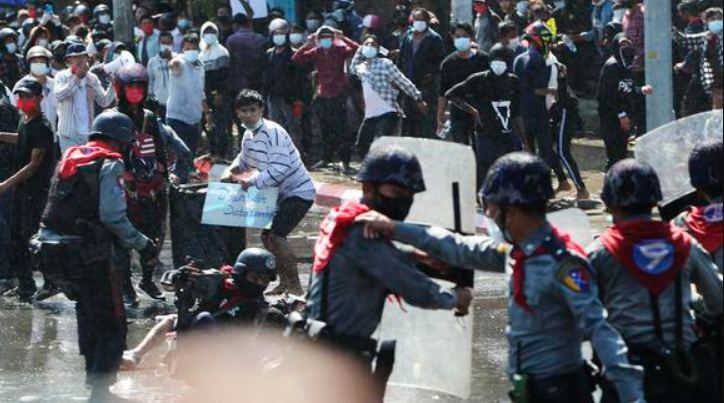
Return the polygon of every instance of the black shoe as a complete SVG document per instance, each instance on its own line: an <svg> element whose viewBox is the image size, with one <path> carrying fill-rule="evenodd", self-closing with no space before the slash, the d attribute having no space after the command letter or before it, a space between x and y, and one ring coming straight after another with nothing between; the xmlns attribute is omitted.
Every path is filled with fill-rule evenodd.
<svg viewBox="0 0 724 403"><path fill-rule="evenodd" d="M47 287L44 286L33 295L32 299L37 302L40 302L50 298L60 293L60 291L57 287L53 286Z"/></svg>
<svg viewBox="0 0 724 403"><path fill-rule="evenodd" d="M313 165L311 169L313 171L317 171L323 169L329 168L330 164L331 163L325 160L322 160Z"/></svg>
<svg viewBox="0 0 724 403"><path fill-rule="evenodd" d="M142 280L140 284L139 283L139 288L147 295L151 298L157 300L165 300L163 294L152 280Z"/></svg>

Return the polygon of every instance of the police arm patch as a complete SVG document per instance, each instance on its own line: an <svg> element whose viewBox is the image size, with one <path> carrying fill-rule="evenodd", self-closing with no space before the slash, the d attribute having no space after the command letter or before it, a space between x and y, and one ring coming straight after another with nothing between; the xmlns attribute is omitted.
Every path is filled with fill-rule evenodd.
<svg viewBox="0 0 724 403"><path fill-rule="evenodd" d="M592 279L591 276L587 261L575 256L570 256L561 262L558 273L558 280L564 287L573 292L579 294L584 294L590 292Z"/></svg>

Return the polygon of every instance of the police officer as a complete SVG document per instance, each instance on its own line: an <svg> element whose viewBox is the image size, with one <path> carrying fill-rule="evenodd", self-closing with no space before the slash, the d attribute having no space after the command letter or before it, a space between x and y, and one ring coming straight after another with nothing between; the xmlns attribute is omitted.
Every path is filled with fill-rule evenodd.
<svg viewBox="0 0 724 403"><path fill-rule="evenodd" d="M80 353L86 358L86 382L92 389L90 402L104 402L112 398L109 388L115 381L115 377L125 345L126 329L126 318L121 296L117 273L111 269L111 237L117 237L128 247L138 250L143 262L154 261L157 255L157 245L137 230L127 218L123 181L124 167L123 156L135 139L133 123L129 117L118 112L108 111L101 114L94 120L88 143L82 146L70 148L61 161L52 182L47 206L42 218L39 239L41 244L40 255L47 273L76 304Z"/></svg>
<svg viewBox="0 0 724 403"><path fill-rule="evenodd" d="M167 126L163 125L152 111L143 108L143 104L148 95L148 77L145 67L137 62L121 67L117 72L114 83L118 100L118 111L130 117L133 122L136 135L136 143L131 149L126 165L128 169L124 175L124 180L130 221L135 227L154 240L157 244L162 245L165 235L164 231L168 208L168 189L171 164L170 157L176 157L175 171L179 177L186 177L188 172L184 173L183 169L192 158L191 152L181 139ZM137 297L131 280L130 253L128 249L120 248L116 252L119 266L124 272L123 282L125 299L132 305L137 305ZM153 299L162 299L162 294L153 281L155 266L142 265L142 279L138 287Z"/></svg>
<svg viewBox="0 0 724 403"><path fill-rule="evenodd" d="M465 314L473 296L469 289L444 289L419 271L407 255L385 240L365 238L363 225L353 224L357 216L375 210L399 220L405 220L413 203L414 195L426 191L419 160L408 151L391 146L373 148L364 161L357 178L364 188L361 202L348 202L333 210L321 226L321 234L316 246L308 309L310 319L326 323L333 334L332 344L359 358L368 371L372 371L371 360L376 356L377 342L370 338L380 323L386 298L395 293L411 305L427 309L457 309ZM386 379L378 379L382 396Z"/></svg>
<svg viewBox="0 0 724 403"><path fill-rule="evenodd" d="M722 316L722 281L712 260L696 241L682 230L670 224L652 219L652 209L663 198L658 177L652 167L630 158L615 164L605 177L602 198L614 220L614 226L601 236L590 249L590 258L595 271L595 279L601 291L602 299L609 313L609 321L623 336L629 347L629 357L632 363L644 366L646 374L646 401L653 402L709 401L699 388L696 367L692 357L692 345L698 340L689 308L692 302L692 282L703 296L708 312L715 316ZM604 386L604 402L618 402L615 392Z"/></svg>
<svg viewBox="0 0 724 403"><path fill-rule="evenodd" d="M723 236L723 223L722 196L724 185L724 163L722 157L724 153L722 141L712 141L697 146L692 153L689 160L689 168L691 183L701 198L707 201L708 205L704 207L696 207L682 214L674 220L674 224L685 229L713 256L721 275L723 271L724 261Z"/></svg>
<svg viewBox="0 0 724 403"><path fill-rule="evenodd" d="M176 302L182 317L179 321L179 315L169 315L155 326L138 346L131 350L125 351L123 357L123 368L128 370L136 368L144 357L151 351L165 343L167 333L174 331L183 331L189 328L212 328L220 325L237 324L246 325L253 324L259 326L264 325L269 311L269 305L263 294L267 287L277 276L277 260L273 254L261 248L250 248L243 251L238 257L234 266L224 266L219 271L213 270L202 271L195 267L188 266L178 270L165 272L162 281L164 287L179 294L179 290L190 286L191 282L198 284L200 276L216 276L222 279L210 298L200 301L194 312L184 311L192 306L196 306L196 301L180 301L184 298L182 290Z"/></svg>
<svg viewBox="0 0 724 403"><path fill-rule="evenodd" d="M508 153L522 150L525 142L525 131L521 113L519 83L519 79L509 71L507 66L513 61L513 51L498 43L490 49L490 68L485 71L474 74L448 91L446 96L455 106L471 115L476 123L477 141L477 156L478 176L481 182L485 178L490 167L497 159Z"/></svg>
<svg viewBox="0 0 724 403"><path fill-rule="evenodd" d="M606 377L614 384L624 402L642 401L642 372L628 363L625 345L621 337L606 321L606 313L598 297L598 289L592 281L590 266L581 247L573 242L567 234L548 223L546 219L547 202L554 195L550 169L539 157L524 153L512 153L501 158L492 167L485 181L481 195L486 207L486 215L492 219L514 246L510 248L485 237L464 237L439 228L425 228L393 221L375 214L362 217L357 221L368 223L367 232L379 232L401 242L411 245L452 266L503 272L507 268L511 275L508 308L509 372L514 386L512 394L514 402L577 403L593 402L581 352L583 339L589 339L605 367Z"/></svg>

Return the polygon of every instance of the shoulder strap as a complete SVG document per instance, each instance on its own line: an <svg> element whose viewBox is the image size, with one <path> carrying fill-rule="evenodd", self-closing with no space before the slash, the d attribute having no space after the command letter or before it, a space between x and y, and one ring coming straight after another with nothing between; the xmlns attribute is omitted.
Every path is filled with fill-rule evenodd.
<svg viewBox="0 0 724 403"><path fill-rule="evenodd" d="M675 284L675 310L676 332L676 346L683 346L684 336L683 322L684 318L683 307L683 285L682 274L678 274ZM659 340L662 344L665 344L664 334L663 329L659 303L659 298L652 293L650 293L651 305L655 329L656 335Z"/></svg>

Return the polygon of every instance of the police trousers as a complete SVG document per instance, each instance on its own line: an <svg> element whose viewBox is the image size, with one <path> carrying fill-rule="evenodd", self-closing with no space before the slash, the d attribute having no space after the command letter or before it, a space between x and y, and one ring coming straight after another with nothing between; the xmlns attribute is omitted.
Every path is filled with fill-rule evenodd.
<svg viewBox="0 0 724 403"><path fill-rule="evenodd" d="M126 346L126 316L121 295L118 275L111 267L109 246L101 247L84 243L69 245L49 245L41 247L41 256L43 263L51 267L58 284L68 297L76 301L76 314L77 318L79 351L85 357L86 383L91 386L106 387L113 384Z"/></svg>
<svg viewBox="0 0 724 403"><path fill-rule="evenodd" d="M593 403L593 399L589 381L587 376L582 368L572 373L563 375L540 379L531 378L528 385L529 395L529 403Z"/></svg>

